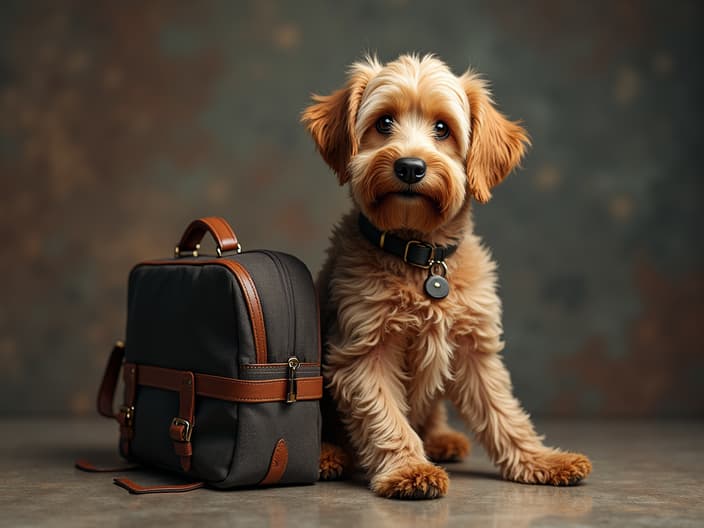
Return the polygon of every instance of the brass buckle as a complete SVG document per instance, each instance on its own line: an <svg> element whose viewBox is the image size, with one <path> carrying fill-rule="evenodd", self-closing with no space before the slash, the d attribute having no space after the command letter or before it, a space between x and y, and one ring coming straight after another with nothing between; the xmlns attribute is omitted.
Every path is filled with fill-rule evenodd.
<svg viewBox="0 0 704 528"><path fill-rule="evenodd" d="M126 427L131 427L135 409L134 406L130 406L122 405L119 409L120 414L124 414L124 423Z"/></svg>
<svg viewBox="0 0 704 528"><path fill-rule="evenodd" d="M190 442L191 438L192 430L192 426L190 422L184 419L179 417L172 418L172 426L183 426L184 428L182 434L181 432L181 437L180 441L185 442Z"/></svg>
<svg viewBox="0 0 704 528"><path fill-rule="evenodd" d="M424 269L429 269L434 260L435 254L435 246L429 243L415 240L407 241L404 251L403 257L403 261L408 264ZM430 254L427 265L418 264L408 261L407 257L409 250L412 245L426 247L430 250Z"/></svg>

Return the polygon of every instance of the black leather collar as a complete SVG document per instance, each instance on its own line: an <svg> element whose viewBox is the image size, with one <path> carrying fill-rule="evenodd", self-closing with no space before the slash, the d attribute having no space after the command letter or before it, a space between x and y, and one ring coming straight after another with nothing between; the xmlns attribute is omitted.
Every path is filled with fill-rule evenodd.
<svg viewBox="0 0 704 528"><path fill-rule="evenodd" d="M458 245L438 246L427 242L416 240L406 240L386 231L381 231L368 220L361 212L358 218L359 228L364 237L374 245L400 258L407 263L427 270L434 263L441 263L458 249Z"/></svg>

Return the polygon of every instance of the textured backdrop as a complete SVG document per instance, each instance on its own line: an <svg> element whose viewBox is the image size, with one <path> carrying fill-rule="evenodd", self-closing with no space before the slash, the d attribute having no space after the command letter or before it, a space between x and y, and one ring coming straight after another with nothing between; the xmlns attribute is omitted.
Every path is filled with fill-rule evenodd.
<svg viewBox="0 0 704 528"><path fill-rule="evenodd" d="M702 245L702 116L701 3L680 1L382 2L256 2L73 2L3 1L0 10L0 413L92 413L95 390L112 341L124 333L127 271L137 260L168 255L186 222L200 215L222 215L231 221L247 248L268 246L296 254L317 272L331 225L348 206L346 190L339 188L297 120L312 91L326 92L343 83L345 66L370 49L386 61L405 51L436 52L458 73L471 64L487 75L503 111L526 124L534 143L522 170L508 178L488 205L475 208L478 229L498 260L505 311L506 356L519 397L533 414L704 417L704 281Z"/></svg>

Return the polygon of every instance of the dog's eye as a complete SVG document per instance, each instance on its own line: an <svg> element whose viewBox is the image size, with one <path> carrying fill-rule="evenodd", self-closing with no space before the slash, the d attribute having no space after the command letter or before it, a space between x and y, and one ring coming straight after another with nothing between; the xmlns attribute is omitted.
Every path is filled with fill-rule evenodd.
<svg viewBox="0 0 704 528"><path fill-rule="evenodd" d="M376 130L380 133L386 135L391 134L394 121L390 115L383 115L376 123Z"/></svg>
<svg viewBox="0 0 704 528"><path fill-rule="evenodd" d="M450 128L445 122L441 121L437 121L434 126L434 132L436 139L441 140L446 139L450 134Z"/></svg>

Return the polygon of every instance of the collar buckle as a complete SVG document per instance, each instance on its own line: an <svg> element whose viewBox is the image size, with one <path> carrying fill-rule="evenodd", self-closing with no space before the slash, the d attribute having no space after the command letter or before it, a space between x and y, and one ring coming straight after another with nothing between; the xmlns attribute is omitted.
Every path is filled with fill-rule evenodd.
<svg viewBox="0 0 704 528"><path fill-rule="evenodd" d="M434 245L426 242L415 240L411 240L406 243L403 256L403 261L408 264L423 269L429 269L433 263L435 259L435 253L436 249ZM429 249L430 253L426 264L420 264L413 261L408 261L408 253L412 246L424 247Z"/></svg>

